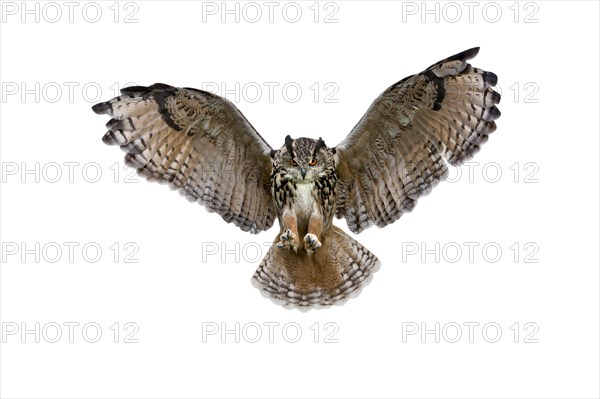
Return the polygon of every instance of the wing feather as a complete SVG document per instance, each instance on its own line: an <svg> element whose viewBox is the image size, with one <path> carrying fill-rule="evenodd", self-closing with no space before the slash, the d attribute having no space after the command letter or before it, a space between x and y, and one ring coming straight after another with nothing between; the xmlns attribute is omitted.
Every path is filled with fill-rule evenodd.
<svg viewBox="0 0 600 399"><path fill-rule="evenodd" d="M272 226L275 214L270 189L271 160L270 155L271 148L234 105L225 99L207 92L188 88L178 88L163 84L155 84L148 87L137 86L124 89L119 96L109 101L95 105L92 109L99 114L107 114L113 118L107 124L108 131L102 139L108 145L118 145L126 152L125 161L147 179L168 185L179 192L189 200L202 204L210 211L219 213L225 221L233 223L245 231L257 233Z"/></svg>
<svg viewBox="0 0 600 399"><path fill-rule="evenodd" d="M491 88L497 84L497 75L472 66L466 62L476 55L480 48L473 48L436 63L420 73L407 77L389 88L377 98L345 140L336 147L337 167L339 178L336 208L336 217L345 217L350 230L357 233L374 224L381 227L394 222L404 213L412 210L419 198L430 193L433 188L448 175L447 163L456 166L471 158L488 139L488 135L496 129L495 120L501 115L496 105L500 100L500 95Z"/></svg>

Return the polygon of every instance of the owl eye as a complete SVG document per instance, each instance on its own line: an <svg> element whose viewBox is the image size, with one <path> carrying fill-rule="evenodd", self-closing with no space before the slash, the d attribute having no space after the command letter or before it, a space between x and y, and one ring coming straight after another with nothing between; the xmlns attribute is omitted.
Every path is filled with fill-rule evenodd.
<svg viewBox="0 0 600 399"><path fill-rule="evenodd" d="M291 159L290 162L291 165L294 166L298 166L298 163L293 159Z"/></svg>
<svg viewBox="0 0 600 399"><path fill-rule="evenodd" d="M314 157L309 163L310 166L315 166L317 163L317 161Z"/></svg>

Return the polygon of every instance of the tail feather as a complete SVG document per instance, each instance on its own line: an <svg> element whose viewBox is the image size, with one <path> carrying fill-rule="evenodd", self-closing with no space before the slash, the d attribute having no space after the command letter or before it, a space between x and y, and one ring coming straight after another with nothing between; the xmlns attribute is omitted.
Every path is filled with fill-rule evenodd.
<svg viewBox="0 0 600 399"><path fill-rule="evenodd" d="M287 249L279 249L274 243L257 269L252 279L252 284L261 291L264 296L287 308L297 308L302 311L344 304L349 298L357 296L361 291L372 279L372 274L379 269L380 263L376 256L337 227L333 226L321 235L322 246L312 255L307 254L305 250L299 250L297 254Z"/></svg>

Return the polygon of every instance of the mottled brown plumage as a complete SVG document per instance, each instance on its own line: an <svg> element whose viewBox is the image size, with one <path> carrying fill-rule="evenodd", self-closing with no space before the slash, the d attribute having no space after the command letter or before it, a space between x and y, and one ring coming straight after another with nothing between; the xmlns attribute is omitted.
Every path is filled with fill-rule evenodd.
<svg viewBox="0 0 600 399"><path fill-rule="evenodd" d="M276 216L280 223L280 233L252 278L252 282L264 294L283 306L304 310L344 303L348 298L358 294L379 267L379 260L364 247L332 224L333 216L344 217L350 229L357 233L374 224L381 227L394 222L404 213L412 211L418 198L427 194L448 174L447 164L458 165L473 156L496 128L494 121L501 115L496 106L501 96L492 89L498 78L493 74L473 67L466 62L478 53L477 47L440 61L420 73L401 80L380 95L344 141L334 148L328 148L323 140L286 137L284 145L278 150L272 150L236 107L226 99L200 90L157 84L147 87L130 87L123 90L121 96L93 107L95 112L112 116L103 142L120 146L126 153L126 163L148 179L167 184L190 200L198 202L244 230L254 233L270 228Z"/></svg>
<svg viewBox="0 0 600 399"><path fill-rule="evenodd" d="M128 165L137 169L140 174L149 180L167 184L191 201L197 201L210 211L219 213L225 221L233 223L245 231L256 233L270 228L276 216L270 192L271 148L232 103L225 99L205 91L177 88L162 84L156 84L149 87L129 87L122 90L121 95L107 102L95 105L93 109L96 113L109 115L113 118L106 125L109 130L102 139L108 145L119 145L127 153L125 160Z"/></svg>

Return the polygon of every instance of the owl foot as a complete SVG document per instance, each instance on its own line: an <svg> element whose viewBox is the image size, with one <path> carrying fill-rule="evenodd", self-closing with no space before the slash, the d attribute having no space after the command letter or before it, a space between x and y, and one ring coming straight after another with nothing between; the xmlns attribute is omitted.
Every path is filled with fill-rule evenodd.
<svg viewBox="0 0 600 399"><path fill-rule="evenodd" d="M304 237L304 241L305 245L304 246L307 252L307 253L311 254L321 247L321 243L318 239L316 235L314 234L309 233Z"/></svg>
<svg viewBox="0 0 600 399"><path fill-rule="evenodd" d="M297 238L295 234L289 229L288 228L285 232L280 235L280 240L277 244L277 247L281 249L286 248L294 251L296 253L299 247L299 243Z"/></svg>

